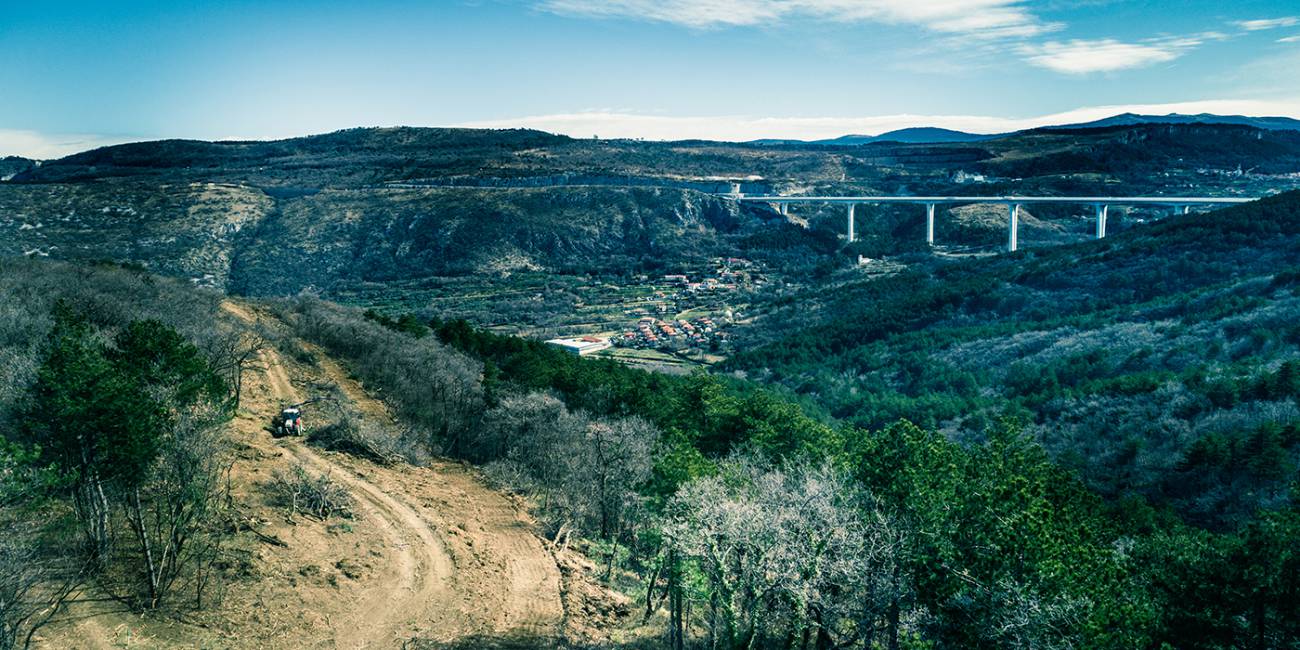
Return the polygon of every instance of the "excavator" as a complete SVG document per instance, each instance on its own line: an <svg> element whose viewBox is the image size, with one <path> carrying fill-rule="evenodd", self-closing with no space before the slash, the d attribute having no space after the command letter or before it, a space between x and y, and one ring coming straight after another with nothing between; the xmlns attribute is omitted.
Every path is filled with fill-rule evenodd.
<svg viewBox="0 0 1300 650"><path fill-rule="evenodd" d="M302 407L322 401L334 401L329 397L315 397L305 401L283 407L280 413L273 418L271 429L274 437L299 436L303 435Z"/></svg>

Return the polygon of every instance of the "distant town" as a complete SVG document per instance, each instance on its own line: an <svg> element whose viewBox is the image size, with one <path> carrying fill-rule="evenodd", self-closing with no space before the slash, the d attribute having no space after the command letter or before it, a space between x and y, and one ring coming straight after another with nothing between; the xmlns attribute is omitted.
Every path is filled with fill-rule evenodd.
<svg viewBox="0 0 1300 650"><path fill-rule="evenodd" d="M741 319L740 309L743 294L767 284L768 280L751 260L732 257L714 259L705 267L692 272L672 273L657 277L641 275L634 279L644 289L639 296L622 304L622 314L626 324L619 329L599 333L550 339L547 343L575 354L584 356L615 349L608 354L626 361L645 362L649 357L636 351L664 353L665 358L709 362L729 352L733 335L731 330Z"/></svg>

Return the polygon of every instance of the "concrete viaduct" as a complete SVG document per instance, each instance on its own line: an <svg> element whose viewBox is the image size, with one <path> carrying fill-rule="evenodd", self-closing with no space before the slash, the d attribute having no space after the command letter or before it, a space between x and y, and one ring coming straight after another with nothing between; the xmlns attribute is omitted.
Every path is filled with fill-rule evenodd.
<svg viewBox="0 0 1300 650"><path fill-rule="evenodd" d="M1096 227L1095 233L1098 239L1106 237L1107 214L1109 205L1168 207L1175 214L1187 214L1192 206L1219 206L1246 203L1257 199L1251 198L1184 197L1099 197L1011 196L989 197L959 196L750 196L735 192L721 196L742 202L771 204L780 214L789 215L789 205L817 203L847 205L847 242L855 242L855 206L862 204L880 204L895 203L924 205L926 209L926 238L928 244L934 245L934 229L935 209L937 205L1000 204L1007 206L1009 223L1007 251L1017 251L1017 243L1019 212L1021 205L1055 203L1092 205L1095 209Z"/></svg>

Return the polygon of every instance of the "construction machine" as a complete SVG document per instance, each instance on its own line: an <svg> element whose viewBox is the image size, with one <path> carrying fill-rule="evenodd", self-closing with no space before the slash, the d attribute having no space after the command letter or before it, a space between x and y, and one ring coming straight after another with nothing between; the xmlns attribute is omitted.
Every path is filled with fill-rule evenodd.
<svg viewBox="0 0 1300 650"><path fill-rule="evenodd" d="M303 436L302 407L321 401L333 401L328 397L316 397L305 401L283 407L279 414L272 419L272 432L275 437L296 436Z"/></svg>

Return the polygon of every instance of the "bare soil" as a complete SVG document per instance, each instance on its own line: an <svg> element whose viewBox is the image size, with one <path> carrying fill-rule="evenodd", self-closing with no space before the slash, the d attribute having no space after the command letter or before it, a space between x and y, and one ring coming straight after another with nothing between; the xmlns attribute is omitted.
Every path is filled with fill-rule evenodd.
<svg viewBox="0 0 1300 650"><path fill-rule="evenodd" d="M390 411L321 350L302 342L316 359L309 364L289 360L269 348L262 353L262 369L247 377L244 404L228 430L232 451L231 494L246 528L231 539L220 604L200 610L180 610L140 616L89 588L40 634L39 648L398 648L416 638L425 643L457 645L482 639L547 647L577 635L587 641L627 610L626 600L595 583L581 567L590 565L567 550L559 554L539 536L522 500L489 488L474 468L449 460L434 460L426 468L403 464L384 466L360 458L310 448L300 438L273 439L266 426L282 406L303 400L310 387L334 383L359 415L392 426ZM323 521L296 515L270 500L267 488L276 472L286 472L296 463L345 485L355 503L355 518ZM252 305L227 300L224 311L243 322L277 324ZM303 413L309 431L312 424L310 406Z"/></svg>

